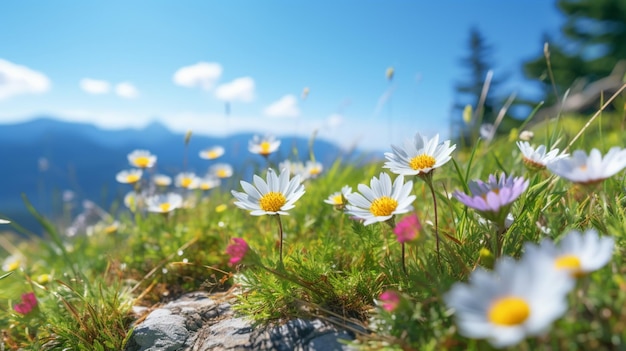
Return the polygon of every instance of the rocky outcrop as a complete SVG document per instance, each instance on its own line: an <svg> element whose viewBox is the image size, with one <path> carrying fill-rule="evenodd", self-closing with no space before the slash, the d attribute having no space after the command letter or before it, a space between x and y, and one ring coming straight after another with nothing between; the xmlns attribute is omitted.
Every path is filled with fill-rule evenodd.
<svg viewBox="0 0 626 351"><path fill-rule="evenodd" d="M346 342L354 339L354 334L318 319L309 320L301 319L293 319L282 325L255 326L251 320L235 314L231 307L234 299L217 299L204 292L197 292L187 294L176 300L151 311L145 319L135 326L125 351L197 351L220 350L311 350L351 350Z"/></svg>

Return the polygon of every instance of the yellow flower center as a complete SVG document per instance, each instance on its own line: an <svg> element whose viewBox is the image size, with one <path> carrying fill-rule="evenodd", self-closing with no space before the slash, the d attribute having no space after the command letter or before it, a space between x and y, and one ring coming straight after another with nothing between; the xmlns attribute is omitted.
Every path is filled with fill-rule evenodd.
<svg viewBox="0 0 626 351"><path fill-rule="evenodd" d="M128 183L132 183L130 184L137 182L140 178L141 177L137 174L129 174L128 176L127 174L126 181Z"/></svg>
<svg viewBox="0 0 626 351"><path fill-rule="evenodd" d="M182 178L181 182L181 186L184 188L188 188L191 184L193 180L191 178L187 177L183 178Z"/></svg>
<svg viewBox="0 0 626 351"><path fill-rule="evenodd" d="M220 156L219 155L215 150L210 150L205 152L206 158L210 159L214 159Z"/></svg>
<svg viewBox="0 0 626 351"><path fill-rule="evenodd" d="M6 266L6 271L12 271L17 270L20 266L21 262L19 260L15 260L11 262Z"/></svg>
<svg viewBox="0 0 626 351"><path fill-rule="evenodd" d="M216 175L220 178L227 178L229 176L227 171L224 169L218 169L216 173Z"/></svg>
<svg viewBox="0 0 626 351"><path fill-rule="evenodd" d="M158 186L162 186L164 187L168 185L168 184L167 180L163 179L157 179L156 178L155 183Z"/></svg>
<svg viewBox="0 0 626 351"><path fill-rule="evenodd" d="M309 174L315 176L315 175L319 175L321 173L321 169L318 167L314 167L309 170Z"/></svg>
<svg viewBox="0 0 626 351"><path fill-rule="evenodd" d="M494 324L502 326L513 326L521 324L530 316L530 307L524 299L512 296L510 297L505 297L498 300L492 304L488 312L488 319Z"/></svg>
<svg viewBox="0 0 626 351"><path fill-rule="evenodd" d="M48 274L42 274L37 277L37 282L41 284L46 284L48 283L50 279L50 275Z"/></svg>
<svg viewBox="0 0 626 351"><path fill-rule="evenodd" d="M389 197L383 196L383 197L375 199L372 203L369 209L371 213L375 216L388 216L392 214L392 212L396 210L398 204L397 201Z"/></svg>
<svg viewBox="0 0 626 351"><path fill-rule="evenodd" d="M409 166L414 170L420 170L433 167L435 165L436 161L432 156L424 154L422 154L412 158L409 162Z"/></svg>
<svg viewBox="0 0 626 351"><path fill-rule="evenodd" d="M268 212L275 212L279 211L286 202L286 198L282 193L278 192L269 192L262 196L259 202L261 209Z"/></svg>
<svg viewBox="0 0 626 351"><path fill-rule="evenodd" d="M212 188L210 184L208 183L203 183L200 185L200 189L203 190L210 190Z"/></svg>
<svg viewBox="0 0 626 351"><path fill-rule="evenodd" d="M134 159L134 164L135 166L141 168L145 168L149 166L150 160L148 157L144 156L139 156Z"/></svg>
<svg viewBox="0 0 626 351"><path fill-rule="evenodd" d="M343 203L343 196L344 195L340 194L333 197L332 200L335 205L342 205Z"/></svg>
<svg viewBox="0 0 626 351"><path fill-rule="evenodd" d="M104 232L107 234L112 234L116 232L118 228L119 227L115 224L110 224L112 225L107 226L104 228Z"/></svg>
<svg viewBox="0 0 626 351"><path fill-rule="evenodd" d="M269 142L265 141L262 141L260 145L261 151L259 152L263 155L266 155L270 153L270 148L271 146Z"/></svg>
<svg viewBox="0 0 626 351"><path fill-rule="evenodd" d="M169 212L171 205L168 203L167 202L159 204L159 208L160 208L162 212Z"/></svg>
<svg viewBox="0 0 626 351"><path fill-rule="evenodd" d="M221 204L219 205L215 208L215 210L218 214L219 213L223 212L228 209L226 204Z"/></svg>
<svg viewBox="0 0 626 351"><path fill-rule="evenodd" d="M556 268L559 269L567 270L571 271L574 277L579 277L584 274L581 269L581 264L580 260L577 256L573 255L563 255L556 259L555 264Z"/></svg>

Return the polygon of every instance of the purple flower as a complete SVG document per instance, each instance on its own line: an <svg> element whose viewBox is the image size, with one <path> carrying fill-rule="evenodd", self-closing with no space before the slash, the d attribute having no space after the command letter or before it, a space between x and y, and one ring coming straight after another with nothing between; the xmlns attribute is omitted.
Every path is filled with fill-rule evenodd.
<svg viewBox="0 0 626 351"><path fill-rule="evenodd" d="M384 292L379 296L379 299L382 303L382 308L388 312L392 312L397 308L400 303L400 296L397 292L390 290L388 290Z"/></svg>
<svg viewBox="0 0 626 351"><path fill-rule="evenodd" d="M403 243L411 241L417 238L422 228L420 221L416 214L412 214L402 218L396 225L393 230L394 234L396 234L398 242Z"/></svg>
<svg viewBox="0 0 626 351"><path fill-rule="evenodd" d="M29 313L35 308L37 304L37 300L35 294L32 292L28 293L26 293L21 295L22 302L15 305L13 307L15 311L23 315L25 315Z"/></svg>
<svg viewBox="0 0 626 351"><path fill-rule="evenodd" d="M233 238L231 243L226 249L226 253L230 256L229 265L235 265L241 262L244 258L249 249L249 247L247 243L244 239L240 238Z"/></svg>
<svg viewBox="0 0 626 351"><path fill-rule="evenodd" d="M487 183L480 180L470 181L468 185L471 191L471 195L466 194L457 190L453 195L458 200L467 206L476 210L484 217L500 225L504 225L504 221L508 213L512 203L528 188L529 182L522 177L515 177L512 176L506 177L503 172L498 180L495 175L490 175Z"/></svg>

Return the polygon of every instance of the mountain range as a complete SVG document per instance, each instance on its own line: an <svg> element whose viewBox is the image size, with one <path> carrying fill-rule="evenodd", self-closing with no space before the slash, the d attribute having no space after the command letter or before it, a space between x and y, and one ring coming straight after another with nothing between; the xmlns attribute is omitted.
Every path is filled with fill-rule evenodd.
<svg viewBox="0 0 626 351"><path fill-rule="evenodd" d="M192 135L186 151L184 141L185 135L172 132L160 123L154 122L141 129L102 130L92 124L67 122L51 117L40 117L21 123L0 125L0 159L3 163L0 179L0 218L7 218L33 231L40 231L32 216L27 211L21 196L26 196L36 209L48 216L59 215L63 194L74 194L74 202L87 199L105 208L132 189L126 184L120 184L115 181L115 176L119 171L131 168L126 155L136 149L145 149L158 156L157 171L173 177L185 169L203 176L211 165L224 162L232 165L236 175L225 187L238 186L238 179L250 180L253 170L265 167L265 161L261 156L249 153L247 146L254 134L249 133L218 137ZM374 153L365 154L357 150L347 151L328 141L314 140L313 149L316 159L328 168L338 157L344 160L367 160L369 155L382 156ZM286 159L306 159L309 154L309 140L297 137L283 137L279 152L269 157L274 165ZM224 146L226 153L220 159L211 161L198 157L200 150L216 145Z"/></svg>

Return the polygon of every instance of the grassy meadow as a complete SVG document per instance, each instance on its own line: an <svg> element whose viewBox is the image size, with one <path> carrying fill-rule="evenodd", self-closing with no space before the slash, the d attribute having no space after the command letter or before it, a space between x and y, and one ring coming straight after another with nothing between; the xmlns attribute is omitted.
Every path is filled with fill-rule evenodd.
<svg viewBox="0 0 626 351"><path fill-rule="evenodd" d="M451 159L425 173L403 177L412 208L367 225L355 212L356 196L335 194L348 185L354 193L363 193L363 185L387 192L388 187L371 181L374 176L382 183L382 171L394 181L400 177L385 166L386 160L357 166L341 160L300 182L304 192L283 215L251 215L229 191L216 187L209 190L184 189L184 204L172 210L160 202L160 212L147 211L136 198L130 209L123 203L114 206L89 233L70 237L50 219L38 218L47 234L43 237L31 234L26 241L3 234L0 238L0 260L7 275L0 280L0 328L4 350L122 350L134 322L133 306L151 306L197 290L238 295L237 311L260 322L280 322L293 317L317 317L356 332L355 345L364 350L487 350L499 347L524 350L599 350L626 349L626 193L626 174L622 169L602 178L626 159L623 153L608 163L591 162L580 168L610 168L592 170L601 177L576 183L540 167L529 167L517 145L521 130L489 141L477 140L473 149L452 149ZM613 147L622 148L626 137L622 113L602 113L587 126L592 116L569 116L534 126L530 145L589 152L595 148L604 156ZM599 234L596 239L613 239L609 257L603 263L600 252L569 253L569 263L578 269L558 273L544 246L560 243L573 230L585 233L592 229ZM485 182L491 174L500 179L502 172L528 185L495 184L477 197L503 200L494 209L478 210L459 201L458 192L471 195L479 179ZM153 174L145 170L138 182L128 185L128 190L147 188ZM381 213L402 207L398 198L382 205ZM267 165L279 172L279 160L268 154ZM1 224L0 231L11 226L19 231L19 223ZM512 186L520 194L503 199ZM268 169L259 169L256 174L265 181ZM173 184L161 192L182 192ZM592 249L597 243L589 238L587 248ZM481 328L462 327L470 321ZM515 287L498 285L510 280ZM417 223L405 219L417 215ZM585 258L593 261L587 270ZM242 180L258 186L251 178ZM245 193L241 185L234 191Z"/></svg>

